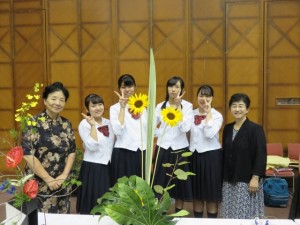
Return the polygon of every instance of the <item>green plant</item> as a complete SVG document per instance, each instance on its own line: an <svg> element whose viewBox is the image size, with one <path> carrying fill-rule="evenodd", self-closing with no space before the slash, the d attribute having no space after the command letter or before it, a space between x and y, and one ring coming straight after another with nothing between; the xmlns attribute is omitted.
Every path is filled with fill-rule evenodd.
<svg viewBox="0 0 300 225"><path fill-rule="evenodd" d="M92 211L92 213L100 213L101 216L108 215L116 221L117 223L126 225L133 224L137 225L150 224L164 225L169 224L176 224L172 221L173 217L171 216L166 216L165 214L168 210L171 204L171 199L168 193L169 192L165 192L160 201L156 199L152 189L145 180L137 176L132 176L128 178L124 177L119 179L117 183L111 190L103 195L98 201L99 205L96 206Z"/></svg>
<svg viewBox="0 0 300 225"><path fill-rule="evenodd" d="M72 167L72 171L71 178L78 179L83 158L84 153L83 153L82 149L78 148L76 148L76 156Z"/></svg>

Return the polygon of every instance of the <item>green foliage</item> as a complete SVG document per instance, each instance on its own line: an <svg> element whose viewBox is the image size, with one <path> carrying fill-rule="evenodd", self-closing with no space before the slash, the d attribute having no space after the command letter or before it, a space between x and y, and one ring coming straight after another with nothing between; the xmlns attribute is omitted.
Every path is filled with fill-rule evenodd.
<svg viewBox="0 0 300 225"><path fill-rule="evenodd" d="M167 191L165 192L160 200L157 199L148 183L138 176L132 176L128 178L124 177L120 178L113 188L111 188L109 192L105 193L98 201L99 205L95 206L91 212L93 214L101 213L101 217L107 215L119 224L130 225L128 224L141 225L171 225L175 223L172 216L165 215L169 209L171 204L171 199Z"/></svg>
<svg viewBox="0 0 300 225"><path fill-rule="evenodd" d="M78 179L81 166L83 159L83 155L84 155L83 151L79 148L76 148L76 152L75 152L76 154L74 162L72 167L72 171L71 178Z"/></svg>
<svg viewBox="0 0 300 225"><path fill-rule="evenodd" d="M15 194L14 203L13 201L13 206L17 208L21 208L21 207L24 203L25 202L29 202L31 200L27 195L22 192L19 192Z"/></svg>

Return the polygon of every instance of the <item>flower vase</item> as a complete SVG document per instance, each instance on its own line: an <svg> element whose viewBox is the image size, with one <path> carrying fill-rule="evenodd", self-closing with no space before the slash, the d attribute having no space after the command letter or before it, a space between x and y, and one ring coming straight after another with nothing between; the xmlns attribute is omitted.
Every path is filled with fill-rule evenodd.
<svg viewBox="0 0 300 225"><path fill-rule="evenodd" d="M22 211L26 216L25 220L23 221L22 225L38 225L38 214L37 199L30 199L32 200L28 202L24 202L22 207Z"/></svg>
<svg viewBox="0 0 300 225"><path fill-rule="evenodd" d="M16 224L21 225L38 225L38 214L37 199L32 199L28 202L24 202L22 205L22 207L17 208L13 207L15 209L19 211L22 215L15 218L20 218L17 222ZM12 201L9 203L12 207L13 206L14 201Z"/></svg>

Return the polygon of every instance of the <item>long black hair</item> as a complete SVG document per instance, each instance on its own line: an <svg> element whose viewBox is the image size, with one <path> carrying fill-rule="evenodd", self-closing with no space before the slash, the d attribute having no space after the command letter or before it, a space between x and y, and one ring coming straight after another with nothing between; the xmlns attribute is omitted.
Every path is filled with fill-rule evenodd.
<svg viewBox="0 0 300 225"><path fill-rule="evenodd" d="M166 86L166 96L165 101L162 106L161 109L162 109L166 108L166 104L169 99L168 87L171 87L177 84L178 80L180 82L181 86L181 90L180 95L181 95L184 88L184 82L182 78L178 76L174 76L168 80Z"/></svg>
<svg viewBox="0 0 300 225"><path fill-rule="evenodd" d="M123 76L122 74L118 80L118 86L119 90L122 85L123 83L126 86L136 86L135 80L133 76L129 74L123 74Z"/></svg>

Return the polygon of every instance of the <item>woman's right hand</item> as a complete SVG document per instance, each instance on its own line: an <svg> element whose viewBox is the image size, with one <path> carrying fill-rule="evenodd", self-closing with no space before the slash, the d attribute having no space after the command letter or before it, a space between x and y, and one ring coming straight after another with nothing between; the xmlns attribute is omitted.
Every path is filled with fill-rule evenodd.
<svg viewBox="0 0 300 225"><path fill-rule="evenodd" d="M124 93L122 89L122 95L121 95L116 91L113 92L119 97L119 102L121 106L121 108L125 108L127 104L128 100L129 99L124 97Z"/></svg>

